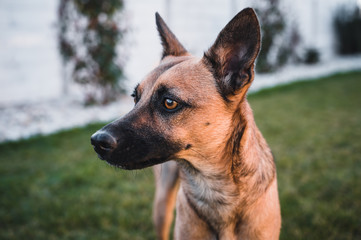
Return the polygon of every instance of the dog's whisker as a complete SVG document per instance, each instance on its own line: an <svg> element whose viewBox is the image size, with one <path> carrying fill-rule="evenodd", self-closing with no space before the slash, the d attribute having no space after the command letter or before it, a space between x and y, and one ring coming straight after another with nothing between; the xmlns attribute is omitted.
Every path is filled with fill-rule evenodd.
<svg viewBox="0 0 361 240"><path fill-rule="evenodd" d="M207 159L208 158L199 152L193 149L188 149L196 153L202 157L203 159Z"/></svg>

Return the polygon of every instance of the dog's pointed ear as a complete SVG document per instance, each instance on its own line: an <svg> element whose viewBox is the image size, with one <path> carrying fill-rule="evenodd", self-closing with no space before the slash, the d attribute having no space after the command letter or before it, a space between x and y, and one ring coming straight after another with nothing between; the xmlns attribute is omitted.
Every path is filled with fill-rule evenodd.
<svg viewBox="0 0 361 240"><path fill-rule="evenodd" d="M163 58L170 55L175 56L179 56L186 55L187 53L186 49L185 49L175 36L170 30L164 21L158 13L157 11L155 15L156 17L156 23L157 27L161 40L163 48L163 53L162 58Z"/></svg>
<svg viewBox="0 0 361 240"><path fill-rule="evenodd" d="M214 44L204 55L203 60L210 69L216 79L219 90L223 97L228 100L230 95L240 95L242 99L247 91L253 79L254 71L254 63L260 49L260 26L256 15L253 9L247 8L238 13L225 27L219 34Z"/></svg>

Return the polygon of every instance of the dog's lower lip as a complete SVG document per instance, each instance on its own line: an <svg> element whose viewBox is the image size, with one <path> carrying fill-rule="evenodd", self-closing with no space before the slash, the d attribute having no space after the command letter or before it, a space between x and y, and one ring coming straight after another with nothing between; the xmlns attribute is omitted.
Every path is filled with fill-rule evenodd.
<svg viewBox="0 0 361 240"><path fill-rule="evenodd" d="M128 160L116 161L118 160L105 159L108 164L122 169L128 170L143 169L158 164L165 162L166 160L170 158L154 158L150 159L144 160L141 162L136 162L136 163L129 159Z"/></svg>
<svg viewBox="0 0 361 240"><path fill-rule="evenodd" d="M100 149L94 146L93 147L94 150L97 154L98 158L102 160L106 160L104 156L100 153L98 153L103 151L100 147Z"/></svg>
<svg viewBox="0 0 361 240"><path fill-rule="evenodd" d="M124 165L118 164L120 163L115 163L105 159L102 160L104 160L111 166L118 168L127 170L128 168Z"/></svg>

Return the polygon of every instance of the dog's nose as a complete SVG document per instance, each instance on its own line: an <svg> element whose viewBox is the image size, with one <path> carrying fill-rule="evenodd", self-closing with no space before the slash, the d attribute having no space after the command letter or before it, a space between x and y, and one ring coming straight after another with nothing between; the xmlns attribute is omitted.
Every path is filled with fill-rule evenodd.
<svg viewBox="0 0 361 240"><path fill-rule="evenodd" d="M99 131L97 132L91 136L91 144L93 145L94 149L98 154L102 156L114 150L117 146L117 142L115 138L108 133L103 131Z"/></svg>

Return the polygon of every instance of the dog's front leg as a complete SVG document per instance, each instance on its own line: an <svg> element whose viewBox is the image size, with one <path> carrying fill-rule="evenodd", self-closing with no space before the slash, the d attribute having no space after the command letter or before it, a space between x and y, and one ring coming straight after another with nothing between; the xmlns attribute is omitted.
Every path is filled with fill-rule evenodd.
<svg viewBox="0 0 361 240"><path fill-rule="evenodd" d="M173 219L173 215L176 199L177 193L179 186L179 175L177 163L173 161L170 161L153 167L155 178L156 185L156 189L154 201L153 214L153 219L155 226L158 239L163 240L169 239L169 235L170 229Z"/></svg>

